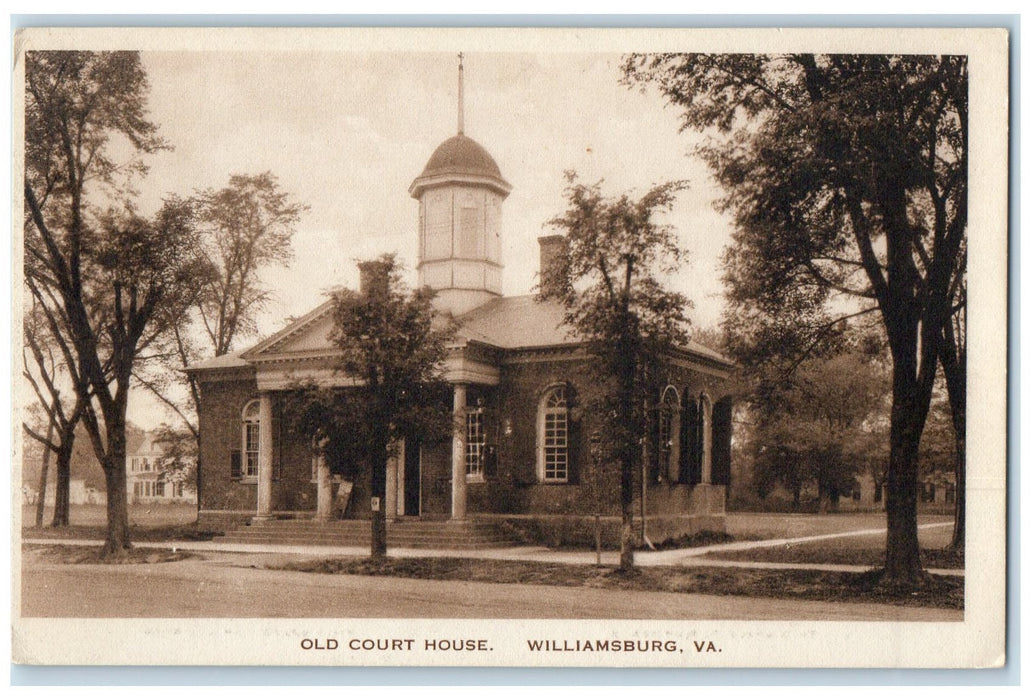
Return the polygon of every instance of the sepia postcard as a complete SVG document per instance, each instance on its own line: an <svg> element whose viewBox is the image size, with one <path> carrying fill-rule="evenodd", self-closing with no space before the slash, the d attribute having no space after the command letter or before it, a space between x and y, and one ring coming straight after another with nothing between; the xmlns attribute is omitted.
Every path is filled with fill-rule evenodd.
<svg viewBox="0 0 1031 700"><path fill-rule="evenodd" d="M28 28L15 34L13 71L14 274L13 655L15 664L381 666L992 668L1006 663L1009 35L1005 29L876 29L140 29Z"/></svg>

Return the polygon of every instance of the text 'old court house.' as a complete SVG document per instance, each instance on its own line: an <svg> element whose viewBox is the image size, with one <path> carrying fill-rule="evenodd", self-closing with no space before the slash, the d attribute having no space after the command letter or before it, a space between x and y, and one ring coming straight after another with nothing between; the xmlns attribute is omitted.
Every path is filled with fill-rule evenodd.
<svg viewBox="0 0 1031 700"><path fill-rule="evenodd" d="M439 144L407 193L418 202L418 283L436 289L435 310L453 316L459 326L445 365L457 427L450 443L407 438L389 462L385 508L388 519L504 524L527 538L551 542L576 540L600 505L589 486L590 432L597 427L582 407L596 390L583 345L564 323L561 304L532 296L502 296L502 208L512 188L487 150L463 133L460 86L458 134ZM342 388L354 383L336 369L338 351L329 338L334 327L330 300L246 351L201 362L191 367L201 386L199 418L201 437L200 522L222 527L258 522L363 520L370 517L368 472L352 462L345 445L322 451L292 430L284 415L284 396L301 381ZM636 513L645 513L646 534L652 542L704 530L723 530L730 468L731 407L728 381L734 365L718 353L692 341L668 358L668 385L653 399L657 416L642 474L638 475ZM539 237L541 282L546 282L550 259L565 252L563 236ZM614 533L619 512L617 485L599 499L607 527Z"/></svg>

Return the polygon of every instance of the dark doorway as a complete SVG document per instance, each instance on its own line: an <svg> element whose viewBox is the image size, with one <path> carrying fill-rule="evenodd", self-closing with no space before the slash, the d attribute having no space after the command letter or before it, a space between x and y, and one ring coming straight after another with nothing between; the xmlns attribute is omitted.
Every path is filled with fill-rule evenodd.
<svg viewBox="0 0 1031 700"><path fill-rule="evenodd" d="M420 464L421 442L416 439L410 438L405 440L404 459L404 515L409 516L420 516Z"/></svg>

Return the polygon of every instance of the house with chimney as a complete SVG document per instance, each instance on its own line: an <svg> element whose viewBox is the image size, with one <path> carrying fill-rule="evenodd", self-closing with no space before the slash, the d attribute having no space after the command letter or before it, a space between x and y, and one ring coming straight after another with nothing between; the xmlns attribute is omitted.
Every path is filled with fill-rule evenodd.
<svg viewBox="0 0 1031 700"><path fill-rule="evenodd" d="M337 369L338 351L330 339L333 328L332 300L326 302L247 350L197 363L188 369L200 382L199 426L202 437L199 483L199 512L202 525L217 528L305 522L304 532L313 533L320 524L368 520L374 507L385 508L389 534L414 521L458 528L499 528L518 539L557 543L586 541L599 511L608 539L615 538L619 520L618 483L602 489L601 467L593 462L591 436L601 424L585 407L600 389L589 369L591 357L574 331L565 325L562 305L532 295L508 297L502 295L502 208L512 188L487 150L463 132L460 87L459 132L439 144L407 192L418 204L418 284L436 290L435 311L456 319L458 331L449 349L445 372L456 428L450 440L432 442L414 434L398 445L388 467L386 503L372 502L368 477L344 445L315 446L292 430L286 415L287 394L302 381L345 390L355 382ZM726 490L730 475L731 403L729 380L735 368L726 357L692 341L669 356L664 388L643 400L654 407L654 422L635 487L640 536L655 542L700 531L724 529ZM539 237L542 285L555 257L565 252L563 236Z"/></svg>

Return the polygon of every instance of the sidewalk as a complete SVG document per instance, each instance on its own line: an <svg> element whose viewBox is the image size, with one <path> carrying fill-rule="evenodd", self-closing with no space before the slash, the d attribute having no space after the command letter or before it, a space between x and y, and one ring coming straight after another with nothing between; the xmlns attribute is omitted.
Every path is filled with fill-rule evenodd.
<svg viewBox="0 0 1031 700"><path fill-rule="evenodd" d="M696 559L705 555L855 536L883 534L887 531L881 528L799 537L737 542L673 550L635 552L635 564L642 566L662 566L685 565L762 569L799 569L846 572L865 572L873 567L850 565L736 561L712 559ZM469 550L450 550L391 548L388 555L396 557L444 557L489 559L589 565L598 562L594 551L557 551L536 545L493 549ZM177 551L208 552L266 553L316 558L325 557L364 556L368 554L368 547L344 546L316 546L179 541L138 542L136 546ZM22 540L23 544L101 546L102 540L89 540L36 538ZM619 552L604 551L601 557L602 564L612 566L618 565ZM964 570L928 569L928 573L963 577ZM918 526L922 528L951 527L951 523L934 523Z"/></svg>

